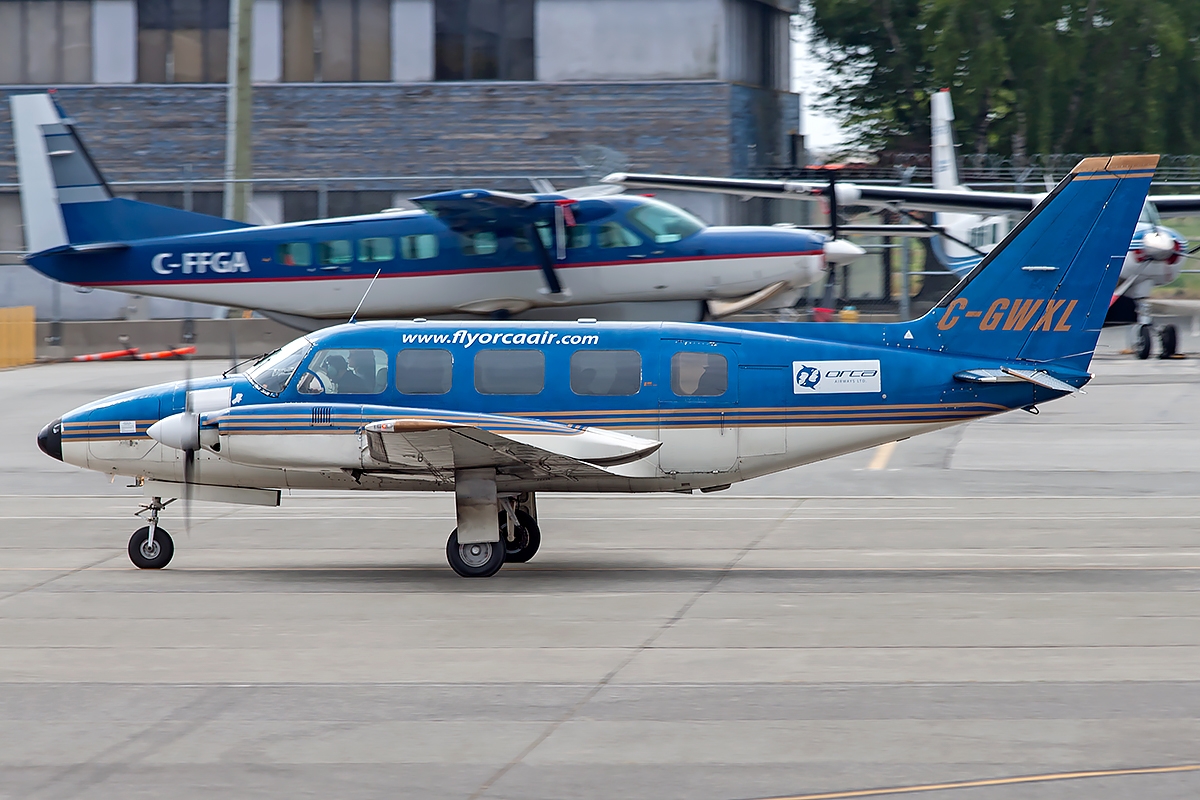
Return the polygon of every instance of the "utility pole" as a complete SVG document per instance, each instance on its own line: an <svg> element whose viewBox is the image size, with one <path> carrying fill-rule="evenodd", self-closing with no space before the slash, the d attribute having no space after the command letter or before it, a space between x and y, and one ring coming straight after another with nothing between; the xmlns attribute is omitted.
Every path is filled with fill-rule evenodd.
<svg viewBox="0 0 1200 800"><path fill-rule="evenodd" d="M253 0L230 0L230 38L228 76L226 163L225 170L224 217L235 220L248 222L248 210L251 188L247 181L252 177L252 115L251 56Z"/></svg>

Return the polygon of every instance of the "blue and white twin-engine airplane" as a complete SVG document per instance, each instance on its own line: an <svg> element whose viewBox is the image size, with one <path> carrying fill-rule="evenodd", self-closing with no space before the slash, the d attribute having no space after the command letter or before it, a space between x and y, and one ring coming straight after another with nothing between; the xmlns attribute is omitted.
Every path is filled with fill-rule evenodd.
<svg viewBox="0 0 1200 800"><path fill-rule="evenodd" d="M761 226L711 227L681 208L644 196L596 196L620 191L607 185L554 194L518 194L480 189L450 191L414 198L420 209L296 223L256 226L114 196L71 122L48 94L13 95L11 103L28 264L47 276L73 285L258 310L308 330L351 317L371 280L378 276L357 315L372 318L471 314L498 317L559 307L641 303L625 311L636 318L720 318L751 307L783 307L794 303L803 289L823 275L828 261L847 261L864 252L856 246L815 233Z"/></svg>
<svg viewBox="0 0 1200 800"><path fill-rule="evenodd" d="M1093 352L1156 166L1157 155L1086 158L935 308L918 320L890 324L796 323L671 323L367 322L338 325L297 339L239 375L160 385L118 394L76 409L46 426L37 439L43 452L80 467L134 478L148 496L149 523L129 540L129 555L139 568L163 568L172 558L173 540L159 524L159 513L172 497L276 505L282 489L453 490L458 524L445 546L450 566L462 576L493 576L505 562L527 562L539 547L537 492L719 491L732 483L1063 397L1087 384Z"/></svg>

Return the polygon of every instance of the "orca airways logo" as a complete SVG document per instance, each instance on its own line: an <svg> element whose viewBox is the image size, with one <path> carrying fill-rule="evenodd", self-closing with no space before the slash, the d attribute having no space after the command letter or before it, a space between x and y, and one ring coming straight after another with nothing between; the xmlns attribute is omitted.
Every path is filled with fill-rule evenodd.
<svg viewBox="0 0 1200 800"><path fill-rule="evenodd" d="M855 360L853 361L795 361L792 366L793 380L793 390L795 394L872 393L881 392L881 375L880 362L876 360Z"/></svg>
<svg viewBox="0 0 1200 800"><path fill-rule="evenodd" d="M182 253L178 261L168 261L173 258L173 253L160 253L154 256L151 262L152 270L161 275L172 275L178 271L183 274L203 274L209 271L220 274L240 272L250 273L248 261L244 252L212 252Z"/></svg>

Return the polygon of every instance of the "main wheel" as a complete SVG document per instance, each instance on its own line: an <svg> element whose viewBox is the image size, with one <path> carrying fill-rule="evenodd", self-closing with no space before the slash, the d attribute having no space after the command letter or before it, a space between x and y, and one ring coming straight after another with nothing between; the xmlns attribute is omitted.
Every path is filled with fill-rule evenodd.
<svg viewBox="0 0 1200 800"><path fill-rule="evenodd" d="M1136 335L1136 343L1134 349L1134 353L1138 359L1143 360L1148 359L1151 351L1151 330L1149 325L1144 324L1137 327Z"/></svg>
<svg viewBox="0 0 1200 800"><path fill-rule="evenodd" d="M1173 325L1166 325L1161 331L1160 335L1161 353L1160 358L1165 359L1171 358L1176 354L1178 346L1178 336L1176 327Z"/></svg>
<svg viewBox="0 0 1200 800"><path fill-rule="evenodd" d="M153 542L150 541L148 525L139 529L132 535L128 547L128 554L133 564L141 569L160 569L164 567L171 561L173 554L173 542L167 531L160 527L156 528Z"/></svg>
<svg viewBox="0 0 1200 800"><path fill-rule="evenodd" d="M524 563L529 561L536 553L540 546L540 532L536 520L529 514L521 510L516 510L516 529L514 538L511 542L507 537L507 515L504 511L500 512L500 527L502 540L505 546L505 562Z"/></svg>
<svg viewBox="0 0 1200 800"><path fill-rule="evenodd" d="M501 542L491 542L464 544L458 544L457 527L449 537L446 549L448 563L457 574L463 577L489 577L498 572L505 560L505 548Z"/></svg>

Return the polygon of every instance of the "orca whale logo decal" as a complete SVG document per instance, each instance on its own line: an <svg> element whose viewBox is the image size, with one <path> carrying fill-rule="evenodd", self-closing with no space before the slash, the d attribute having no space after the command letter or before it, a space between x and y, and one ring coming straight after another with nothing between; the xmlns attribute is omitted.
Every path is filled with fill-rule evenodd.
<svg viewBox="0 0 1200 800"><path fill-rule="evenodd" d="M881 366L879 360L854 360L852 361L795 361L792 365L794 394L881 393Z"/></svg>
<svg viewBox="0 0 1200 800"><path fill-rule="evenodd" d="M797 390L802 389L815 389L821 379L821 373L819 369L811 366L801 364L796 371L795 376L795 387Z"/></svg>

